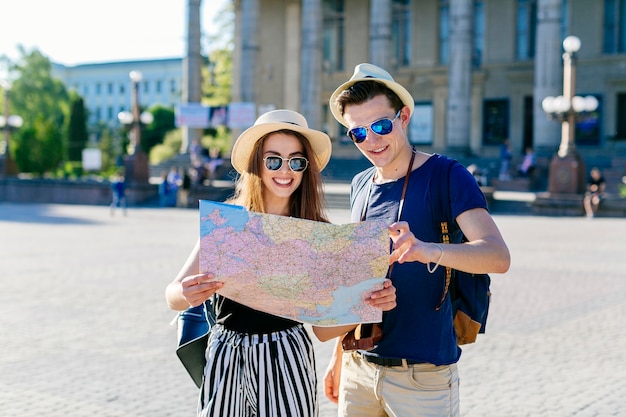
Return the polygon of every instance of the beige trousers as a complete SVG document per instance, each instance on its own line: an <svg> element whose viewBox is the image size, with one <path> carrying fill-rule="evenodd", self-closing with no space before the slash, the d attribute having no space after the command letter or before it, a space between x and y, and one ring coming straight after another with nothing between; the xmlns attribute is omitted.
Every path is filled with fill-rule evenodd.
<svg viewBox="0 0 626 417"><path fill-rule="evenodd" d="M387 416L402 417L409 416L432 417L459 417L459 379L457 365L436 366L431 364L422 364L387 367L369 363L357 352L348 352L343 354L339 399L338 415L348 417L383 417Z"/></svg>

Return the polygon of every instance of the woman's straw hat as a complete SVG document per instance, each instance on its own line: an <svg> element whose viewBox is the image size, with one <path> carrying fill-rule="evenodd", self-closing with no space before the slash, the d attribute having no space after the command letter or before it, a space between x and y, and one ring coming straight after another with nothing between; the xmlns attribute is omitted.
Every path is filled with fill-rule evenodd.
<svg viewBox="0 0 626 417"><path fill-rule="evenodd" d="M256 121L254 125L246 130L239 136L234 145L231 154L231 162L236 171L241 173L247 170L250 156L256 142L267 134L276 131L286 129L298 132L305 136L308 140L316 157L318 165L321 171L328 163L332 152L332 146L329 136L323 132L309 128L306 119L300 114L294 111L282 109L268 112L260 116Z"/></svg>

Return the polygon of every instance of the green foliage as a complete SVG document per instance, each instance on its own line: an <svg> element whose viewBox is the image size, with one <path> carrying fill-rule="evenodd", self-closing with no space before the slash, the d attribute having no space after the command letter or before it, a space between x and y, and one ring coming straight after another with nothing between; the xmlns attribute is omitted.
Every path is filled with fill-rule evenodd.
<svg viewBox="0 0 626 417"><path fill-rule="evenodd" d="M156 145L150 150L149 157L150 164L156 165L173 157L178 154L182 143L182 129L177 129L171 131L166 134L163 143Z"/></svg>
<svg viewBox="0 0 626 417"><path fill-rule="evenodd" d="M121 166L123 166L122 146L121 139L118 133L105 126L100 132L100 138L98 143L98 147L101 151L102 162L102 166L101 170L103 175L107 176L115 172Z"/></svg>
<svg viewBox="0 0 626 417"><path fill-rule="evenodd" d="M57 125L50 120L46 120L42 117L38 117L35 121L30 123L27 127L20 129L15 136L16 142L14 150L16 162L21 172L31 173L37 176L43 176L46 172L55 171L63 159L63 148L61 142L61 133Z"/></svg>
<svg viewBox="0 0 626 417"><path fill-rule="evenodd" d="M66 161L57 171L55 176L66 179L75 179L80 178L83 174L82 162L70 161Z"/></svg>
<svg viewBox="0 0 626 417"><path fill-rule="evenodd" d="M203 94L203 102L208 105L215 106L221 106L229 104L231 99L232 81L232 51L223 49L213 51L210 55L208 65L202 68L203 78L203 84L202 88Z"/></svg>
<svg viewBox="0 0 626 417"><path fill-rule="evenodd" d="M171 130L176 129L175 122L175 113L173 109L159 105L155 105L148 110L154 117L154 121L143 129L142 133L141 142L142 149L149 154L151 149L155 146L163 143L166 134Z"/></svg>
<svg viewBox="0 0 626 417"><path fill-rule="evenodd" d="M37 50L27 51L22 47L18 47L21 56L17 62L10 62L10 72L17 75L12 84L11 93L11 104L14 114L20 115L24 121L24 125L11 136L11 149L15 154L15 158L19 171L42 175L51 171L56 171L59 164L62 161L67 140L63 134L70 106L69 96L65 87L60 81L53 78L51 74L51 62Z"/></svg>
<svg viewBox="0 0 626 417"><path fill-rule="evenodd" d="M207 135L203 135L201 139L201 144L203 148L207 149L211 149L218 148L223 155L229 152L232 146L232 137L230 129L224 126L220 126L214 129L211 129L211 134Z"/></svg>
<svg viewBox="0 0 626 417"><path fill-rule="evenodd" d="M88 139L88 135L86 121L86 115L84 101L81 97L75 94L72 94L70 106L71 110L70 110L67 134L67 152L68 150L67 158L71 161L82 161L82 151L86 146Z"/></svg>

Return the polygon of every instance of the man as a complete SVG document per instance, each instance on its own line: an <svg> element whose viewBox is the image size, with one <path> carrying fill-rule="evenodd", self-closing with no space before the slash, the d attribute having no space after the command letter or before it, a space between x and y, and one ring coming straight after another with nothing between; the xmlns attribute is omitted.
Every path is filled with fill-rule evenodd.
<svg viewBox="0 0 626 417"><path fill-rule="evenodd" d="M343 352L339 339L324 379L326 397L339 405L339 416L459 416L458 370L456 365L461 352L456 342L449 295L441 302L445 279L445 267L477 273L505 273L510 266L510 253L497 227L488 213L485 199L475 180L463 166L442 156L414 150L408 141L407 130L415 104L411 94L384 70L371 64L361 64L356 67L352 78L335 90L330 99L330 106L334 117L348 129L348 135L366 158L373 164L373 168L356 175L352 182L351 197L352 221L375 218L388 218L393 242L391 278L396 289L397 307L383 314L383 337L375 348L369 351ZM466 243L441 245L439 224L434 220L438 215L432 207L442 194L436 185L441 166L450 167L449 172L449 203L452 216L467 239Z"/></svg>

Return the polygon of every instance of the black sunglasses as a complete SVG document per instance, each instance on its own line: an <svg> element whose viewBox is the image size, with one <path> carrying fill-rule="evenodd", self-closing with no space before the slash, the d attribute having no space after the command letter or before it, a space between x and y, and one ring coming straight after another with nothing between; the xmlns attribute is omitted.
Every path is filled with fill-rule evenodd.
<svg viewBox="0 0 626 417"><path fill-rule="evenodd" d="M397 113L393 119L387 118L383 118L371 123L369 127L365 126L359 126L348 130L347 134L351 139L355 143L360 143L364 141L367 137L367 130L370 130L378 135L386 135L392 132L393 128L393 124L400 114L401 110L397 112Z"/></svg>
<svg viewBox="0 0 626 417"><path fill-rule="evenodd" d="M271 171L276 171L280 170L283 165L283 161L287 161L290 169L294 172L301 172L305 171L308 166L309 161L305 157L301 157L283 158L279 156L266 156L263 160L266 168Z"/></svg>

